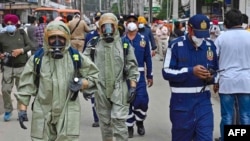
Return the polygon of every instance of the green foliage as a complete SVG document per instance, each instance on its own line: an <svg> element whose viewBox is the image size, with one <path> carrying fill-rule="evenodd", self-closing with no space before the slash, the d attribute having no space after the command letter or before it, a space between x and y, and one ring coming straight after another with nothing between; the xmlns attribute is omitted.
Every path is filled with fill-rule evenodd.
<svg viewBox="0 0 250 141"><path fill-rule="evenodd" d="M159 14L156 16L156 18L161 19L166 19L167 15L166 10L167 12L167 4L171 1L169 0L163 0L162 3L162 7ZM170 10L169 11L170 13Z"/></svg>
<svg viewBox="0 0 250 141"><path fill-rule="evenodd" d="M112 12L112 13L116 14L120 13L118 11L118 7L117 3L114 3L111 8Z"/></svg>
<svg viewBox="0 0 250 141"><path fill-rule="evenodd" d="M111 12L113 12L115 14L119 14L118 3L113 3L113 5L111 7ZM123 13L122 4L123 4L123 0L118 0L120 3L120 12Z"/></svg>

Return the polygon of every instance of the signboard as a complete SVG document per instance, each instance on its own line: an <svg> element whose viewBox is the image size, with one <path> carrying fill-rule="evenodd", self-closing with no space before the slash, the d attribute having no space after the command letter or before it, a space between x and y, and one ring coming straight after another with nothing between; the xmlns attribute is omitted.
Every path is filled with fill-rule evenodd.
<svg viewBox="0 0 250 141"><path fill-rule="evenodd" d="M160 7L152 7L152 12L155 13L159 13L161 9ZM147 12L149 11L149 7L144 7L144 11Z"/></svg>
<svg viewBox="0 0 250 141"><path fill-rule="evenodd" d="M34 3L38 3L38 0L27 0L27 2Z"/></svg>

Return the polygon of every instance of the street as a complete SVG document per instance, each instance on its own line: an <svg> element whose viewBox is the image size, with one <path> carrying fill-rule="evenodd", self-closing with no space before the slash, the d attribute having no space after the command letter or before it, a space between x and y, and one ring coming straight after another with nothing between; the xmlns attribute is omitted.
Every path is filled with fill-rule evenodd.
<svg viewBox="0 0 250 141"><path fill-rule="evenodd" d="M146 134L143 136L139 136L137 133L137 129L135 126L134 137L129 141L171 141L171 123L169 117L169 108L170 92L169 85L167 81L163 80L161 71L163 62L158 60L157 56L153 58L154 76L154 85L148 89L150 98L148 114L145 123ZM11 118L11 121L7 122L3 122L3 113L0 117L0 141L30 141L30 125L31 121L25 122L25 124L28 128L26 131L20 128L17 118L17 110L15 109ZM89 101L85 101L81 95L79 94L82 105L82 112L80 137L80 141L101 141L101 133L99 128L94 128L91 126L93 122L92 112L90 99ZM213 94L212 96L212 100L214 112L214 138L219 137L220 109L219 100L217 95ZM13 105L16 106L16 99L12 94L13 100ZM28 115L30 120L32 115L29 107ZM2 100L0 104L1 105Z"/></svg>

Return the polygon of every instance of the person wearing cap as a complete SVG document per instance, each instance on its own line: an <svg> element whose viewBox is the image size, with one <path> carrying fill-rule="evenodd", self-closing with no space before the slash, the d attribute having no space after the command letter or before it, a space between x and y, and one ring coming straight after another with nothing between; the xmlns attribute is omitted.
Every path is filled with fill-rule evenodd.
<svg viewBox="0 0 250 141"><path fill-rule="evenodd" d="M193 140L202 141L213 141L213 126L214 128L213 113L210 89L209 85L214 83L216 72L218 69L218 65L216 52L216 48L213 41L207 39L209 35L210 20L204 14L197 14L189 18L188 25L188 34L187 34L172 41L169 46L164 60L162 72L163 78L169 82L171 91L170 108L170 118L172 125L172 141L189 141Z"/></svg>
<svg viewBox="0 0 250 141"><path fill-rule="evenodd" d="M69 21L68 25L70 29L71 33L71 41L72 47L73 47L79 51L80 52L84 51L83 50L85 39L85 33L87 33L91 31L91 30L85 21L81 19L80 13L78 12L77 11L74 15L73 19L70 21Z"/></svg>
<svg viewBox="0 0 250 141"><path fill-rule="evenodd" d="M147 37L150 41L150 45L152 52L152 56L155 56L155 52L157 48L154 37L152 33L151 29L148 25L146 20L145 17L141 16L139 16L138 19L138 28L139 28L138 32L143 35L146 36L147 36Z"/></svg>
<svg viewBox="0 0 250 141"><path fill-rule="evenodd" d="M238 117L240 121L239 120L240 125L250 125L250 108L249 110L250 102L250 86L249 88L250 80L250 66L249 62L250 58L249 54L250 50L249 46L250 44L250 33L246 30L242 28L242 13L237 9L232 9L225 13L224 24L226 28L226 32L217 37L215 44L217 48L217 53L219 60L219 66L220 70L225 70L220 73L218 81L215 86L214 90L219 93L220 100L221 114L221 120L220 127L221 137L220 141L224 141L224 125L234 125L234 106L236 102L238 103L239 113Z"/></svg>
<svg viewBox="0 0 250 141"><path fill-rule="evenodd" d="M8 121L11 120L11 117L13 109L12 101L11 97L11 93L14 86L14 84L17 88L19 85L20 76L26 63L28 58L27 53L29 51L32 49L32 45L29 38L24 30L17 29L17 24L19 19L16 15L12 14L8 14L4 16L4 22L6 26L6 30L5 32L0 34L0 57L1 61L2 77L2 91L4 106L5 112L4 117L4 121ZM26 116L25 120L27 121L28 119Z"/></svg>
<svg viewBox="0 0 250 141"><path fill-rule="evenodd" d="M138 64L138 71L140 72L140 76L138 79L136 90L136 95L135 99L131 102L127 120L126 123L128 127L129 138L132 138L134 134L134 124L136 124L137 128L137 133L141 136L145 134L145 131L144 122L146 118L148 109L149 98L147 90L147 87L151 87L153 84L152 60L150 45L149 39L145 36L139 33L138 32L138 20L136 16L134 15L129 15L126 20L127 22L127 27L128 33L121 39L125 40L129 41L129 42L133 47L134 51Z"/></svg>
<svg viewBox="0 0 250 141"><path fill-rule="evenodd" d="M156 29L156 33L158 40L159 45L159 49L160 61L163 61L163 59L166 53L168 45L169 38L170 34L169 30L165 25L164 27L164 22L160 20L158 22L158 28Z"/></svg>
<svg viewBox="0 0 250 141"><path fill-rule="evenodd" d="M98 33L99 28L99 24L98 26L99 20L102 14L101 12L98 12L95 14L94 21L96 28L97 29L86 34L85 42L84 44L83 53L86 48L88 43L91 39L95 37L99 37L99 31ZM96 112L95 105L95 99L93 94L91 98L92 110L93 114L94 122L92 125L92 127L99 127L99 120L98 116Z"/></svg>

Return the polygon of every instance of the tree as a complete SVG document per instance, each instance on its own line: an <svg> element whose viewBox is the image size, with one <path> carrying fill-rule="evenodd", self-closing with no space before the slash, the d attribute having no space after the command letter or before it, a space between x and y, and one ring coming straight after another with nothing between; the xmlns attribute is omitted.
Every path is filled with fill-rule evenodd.
<svg viewBox="0 0 250 141"><path fill-rule="evenodd" d="M169 3L170 5L170 0L163 0L162 3L162 7L159 13L156 17L156 18L161 19L166 19L167 15L167 9L168 11L169 12L171 12L169 8L168 10L167 7Z"/></svg>
<svg viewBox="0 0 250 141"><path fill-rule="evenodd" d="M116 3L114 3L111 8L113 14L114 13L116 15L118 15L119 14L118 9L118 4Z"/></svg>

